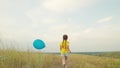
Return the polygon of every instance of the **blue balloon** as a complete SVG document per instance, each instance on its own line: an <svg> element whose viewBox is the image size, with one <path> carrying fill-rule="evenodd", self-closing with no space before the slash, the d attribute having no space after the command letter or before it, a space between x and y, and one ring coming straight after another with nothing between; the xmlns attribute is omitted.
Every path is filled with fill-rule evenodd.
<svg viewBox="0 0 120 68"><path fill-rule="evenodd" d="M45 43L41 40L39 39L35 39L37 40L34 40L33 44L34 48L38 49L42 49L45 48Z"/></svg>

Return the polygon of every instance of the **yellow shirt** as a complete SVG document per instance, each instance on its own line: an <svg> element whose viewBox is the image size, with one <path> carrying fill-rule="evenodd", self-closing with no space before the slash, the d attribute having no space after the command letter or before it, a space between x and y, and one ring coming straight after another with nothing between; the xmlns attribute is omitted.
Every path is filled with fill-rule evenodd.
<svg viewBox="0 0 120 68"><path fill-rule="evenodd" d="M69 42L65 40L64 41L60 43L61 50L61 54L63 54L69 52L69 48L68 50L69 46Z"/></svg>

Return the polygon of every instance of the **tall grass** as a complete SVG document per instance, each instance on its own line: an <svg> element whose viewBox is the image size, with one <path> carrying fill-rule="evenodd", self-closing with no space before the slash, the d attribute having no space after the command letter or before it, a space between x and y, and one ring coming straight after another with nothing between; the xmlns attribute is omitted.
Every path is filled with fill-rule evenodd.
<svg viewBox="0 0 120 68"><path fill-rule="evenodd" d="M0 53L0 68L53 68L54 65L54 68L56 68L57 65L58 67L60 63L59 60L60 62L60 57L55 55L51 55L40 53L26 52L19 52L15 50L1 50Z"/></svg>
<svg viewBox="0 0 120 68"><path fill-rule="evenodd" d="M61 68L62 63L61 62L61 57L60 55L52 54L48 54L31 52L21 52L14 50L0 50L0 68ZM120 68L120 59L111 58L103 57L95 56L85 55L71 54L68 59L68 68Z"/></svg>

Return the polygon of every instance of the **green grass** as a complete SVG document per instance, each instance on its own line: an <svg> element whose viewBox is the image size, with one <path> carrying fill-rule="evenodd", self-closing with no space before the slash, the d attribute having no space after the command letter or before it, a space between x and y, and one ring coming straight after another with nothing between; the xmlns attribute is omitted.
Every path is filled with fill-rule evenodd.
<svg viewBox="0 0 120 68"><path fill-rule="evenodd" d="M98 55L99 56L107 57L114 58L120 58L120 52L106 52Z"/></svg>
<svg viewBox="0 0 120 68"><path fill-rule="evenodd" d="M61 56L56 54L45 54L41 53L25 52L19 52L15 50L0 50L0 68L61 68ZM114 58L102 57L98 56L84 55L76 54L72 54L69 56L68 63L68 68L120 68L120 59L118 58Z"/></svg>

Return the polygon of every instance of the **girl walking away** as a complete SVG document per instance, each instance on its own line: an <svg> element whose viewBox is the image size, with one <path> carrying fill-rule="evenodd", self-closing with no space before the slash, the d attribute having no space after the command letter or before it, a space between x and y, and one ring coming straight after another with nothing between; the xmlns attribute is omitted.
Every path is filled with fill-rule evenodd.
<svg viewBox="0 0 120 68"><path fill-rule="evenodd" d="M63 36L63 40L60 44L60 50L62 58L62 67L65 68L67 67L67 64L68 54L71 52L69 46L69 42L67 41L68 37L66 34L64 35Z"/></svg>

